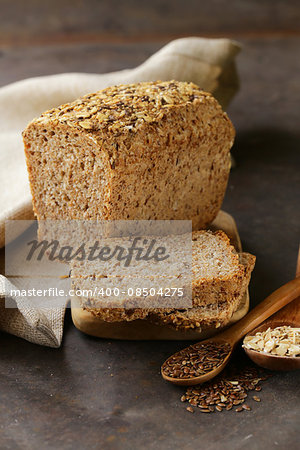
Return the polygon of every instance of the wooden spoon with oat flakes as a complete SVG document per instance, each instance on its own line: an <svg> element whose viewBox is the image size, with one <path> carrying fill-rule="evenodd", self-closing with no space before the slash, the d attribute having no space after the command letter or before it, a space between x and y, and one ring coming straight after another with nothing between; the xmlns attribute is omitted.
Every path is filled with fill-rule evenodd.
<svg viewBox="0 0 300 450"><path fill-rule="evenodd" d="M298 328L300 331L300 296L271 317L258 327L248 333L245 339L248 337L253 336L257 333L262 333L269 329L273 330L277 327L292 327L293 329ZM244 347L245 351L250 358L258 365L271 370L291 370L300 369L300 355L296 356L285 356L268 353L261 351L257 351L250 349ZM299 249L296 273L296 277L300 277L300 246ZM284 353L280 351L284 344L279 347L279 346L273 350L278 353ZM295 340L295 331L293 337ZM293 331L289 334L293 335Z"/></svg>

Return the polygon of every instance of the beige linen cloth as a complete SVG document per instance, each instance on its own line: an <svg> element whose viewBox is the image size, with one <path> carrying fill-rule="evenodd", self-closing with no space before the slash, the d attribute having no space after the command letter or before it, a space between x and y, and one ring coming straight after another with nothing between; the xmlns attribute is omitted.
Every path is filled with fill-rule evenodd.
<svg viewBox="0 0 300 450"><path fill-rule="evenodd" d="M71 101L84 94L96 91L110 85L143 81L175 79L181 81L192 81L205 90L213 93L225 109L238 88L238 79L235 67L235 57L240 49L239 44L227 39L208 39L192 37L172 41L136 68L112 73L99 74L70 73L26 79L0 88L0 177L1 181L0 200L0 249L5 243L5 221L9 219L34 219L31 203L31 197L27 178L21 134L27 123L44 111L55 106ZM4 303L4 297L9 293L11 286L4 276L0 274L0 322L0 330L19 336L31 342L52 347L59 347L62 339L65 308L59 308L40 311L32 307L29 299L14 298L16 309L6 309Z"/></svg>

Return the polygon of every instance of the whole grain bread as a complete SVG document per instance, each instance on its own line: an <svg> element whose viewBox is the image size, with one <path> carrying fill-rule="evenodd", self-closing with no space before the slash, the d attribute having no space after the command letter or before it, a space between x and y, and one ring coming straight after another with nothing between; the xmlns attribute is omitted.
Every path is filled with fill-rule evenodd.
<svg viewBox="0 0 300 450"><path fill-rule="evenodd" d="M40 219L191 219L197 215L197 222L194 227L203 228L214 219L220 208L226 188L230 167L230 151L235 135L233 126L213 96L192 83L172 81L164 82L157 81L110 87L48 111L30 123L23 134L27 164L35 214Z"/></svg>
<svg viewBox="0 0 300 450"><path fill-rule="evenodd" d="M156 324L161 325L167 325L178 330L217 328L225 326L230 320L235 311L237 310L248 286L253 268L255 263L255 257L247 253L239 253L240 264L243 268L238 269L244 272L241 280L237 284L234 292L229 300L225 300L221 293L219 299L211 303L208 302L200 306L196 306L192 308L179 310L171 309L153 310L149 312L147 319ZM240 291L238 292L237 286L239 286ZM234 280L233 284L237 283Z"/></svg>
<svg viewBox="0 0 300 450"><path fill-rule="evenodd" d="M81 306L103 320L110 322L127 321L147 318L156 324L166 324L178 329L201 328L213 326L217 327L228 323L233 314L237 309L241 299L247 289L255 262L255 257L247 252L238 254L230 243L229 239L223 231L212 232L203 230L192 233L192 296L193 308L153 308L150 303L142 308L133 308L135 299L131 298L124 308L105 308L105 298L101 297L100 308L99 300L91 297L81 298ZM83 272L81 264L76 264L75 271L74 289L88 288L88 278ZM129 288L138 284L135 278L126 282ZM111 277L110 282L118 287L118 277ZM88 274L93 279L102 277L101 273ZM152 284L155 289L159 286L159 281L153 279ZM125 284L121 290L126 290ZM109 277L106 271L105 278ZM110 297L106 301L111 302Z"/></svg>

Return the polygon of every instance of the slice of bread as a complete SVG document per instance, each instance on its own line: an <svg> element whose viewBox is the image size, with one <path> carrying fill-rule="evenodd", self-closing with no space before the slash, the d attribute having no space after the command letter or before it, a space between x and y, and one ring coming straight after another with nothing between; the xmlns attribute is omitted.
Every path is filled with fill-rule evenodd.
<svg viewBox="0 0 300 450"><path fill-rule="evenodd" d="M232 280L235 286L232 297L228 299L228 293L226 301L221 293L218 299L212 303L208 303L188 309L175 310L170 309L150 311L147 317L147 319L156 324L161 325L167 325L178 330L216 328L225 326L230 320L232 316L239 306L242 298L244 296L250 280L251 275L255 262L255 256L246 253L239 254L241 270L243 273L242 278L237 282L234 275Z"/></svg>
<svg viewBox="0 0 300 450"><path fill-rule="evenodd" d="M255 264L255 256L246 253L238 254L235 249L230 243L228 236L222 231L210 232L212 231L197 231L192 233L193 245L193 306L201 306L207 304L217 304L220 300L223 302L234 302L245 290L250 280L250 276Z"/></svg>
<svg viewBox="0 0 300 450"><path fill-rule="evenodd" d="M192 277L193 307L188 309L161 308L97 308L97 301L92 298L80 298L81 306L103 320L111 322L126 321L149 318L152 322L169 325L179 329L198 328L225 325L236 310L242 297L247 289L255 262L255 256L248 253L242 253L238 254L230 243L229 239L223 231L212 232L203 230L192 233ZM76 289L80 288L80 279L77 268ZM87 278L82 277L82 285L87 288ZM101 278L99 273L91 276ZM153 280L154 288L157 282ZM115 277L116 285L119 280ZM136 280L132 280L133 285Z"/></svg>

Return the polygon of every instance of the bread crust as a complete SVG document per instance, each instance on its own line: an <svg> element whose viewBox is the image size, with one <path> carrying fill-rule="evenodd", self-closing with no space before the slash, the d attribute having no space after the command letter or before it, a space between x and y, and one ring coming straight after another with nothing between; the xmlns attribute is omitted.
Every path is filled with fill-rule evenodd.
<svg viewBox="0 0 300 450"><path fill-rule="evenodd" d="M91 313L96 317L104 321L109 322L127 322L140 319L146 319L149 313L149 310L139 308L139 309L107 308L98 309L90 305L89 307L89 302L82 301L82 299L79 299L83 309Z"/></svg>

